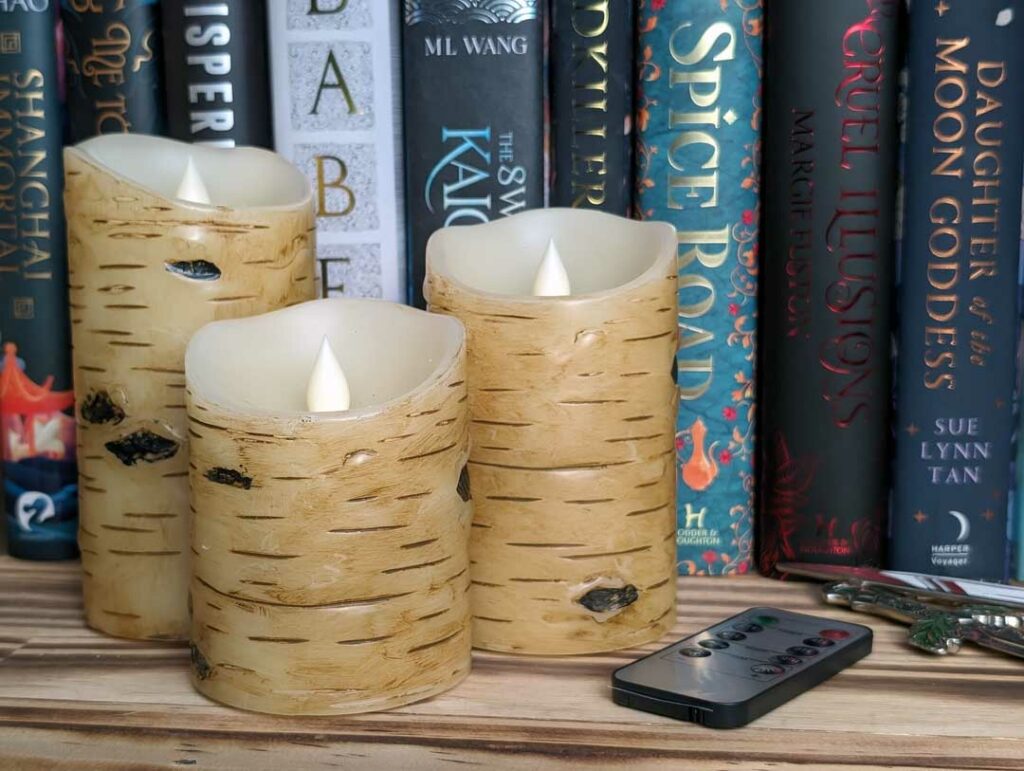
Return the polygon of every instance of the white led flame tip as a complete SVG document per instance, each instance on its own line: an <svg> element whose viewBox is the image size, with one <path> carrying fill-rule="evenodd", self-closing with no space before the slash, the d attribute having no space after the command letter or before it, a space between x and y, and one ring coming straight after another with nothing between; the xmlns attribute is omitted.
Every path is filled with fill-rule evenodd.
<svg viewBox="0 0 1024 771"><path fill-rule="evenodd" d="M310 412L328 412L345 411L350 408L351 399L349 386L341 366L326 336L324 336L317 358L311 373L307 388L307 407Z"/></svg>
<svg viewBox="0 0 1024 771"><path fill-rule="evenodd" d="M543 258L537 271L533 287L533 295L541 297L571 296L571 286L567 272L558 252L554 239L550 239Z"/></svg>
<svg viewBox="0 0 1024 771"><path fill-rule="evenodd" d="M190 202L208 205L212 204L209 193L203 180L192 158L189 158L176 194L176 198Z"/></svg>

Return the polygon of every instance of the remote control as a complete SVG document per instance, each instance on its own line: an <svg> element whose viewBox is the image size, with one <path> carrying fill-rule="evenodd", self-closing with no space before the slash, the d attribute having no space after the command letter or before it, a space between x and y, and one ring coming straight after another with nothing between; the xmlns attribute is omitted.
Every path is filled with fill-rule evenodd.
<svg viewBox="0 0 1024 771"><path fill-rule="evenodd" d="M741 727L824 681L871 653L873 632L865 626L770 608L751 608L617 670L612 675L613 700L620 705L716 728Z"/></svg>

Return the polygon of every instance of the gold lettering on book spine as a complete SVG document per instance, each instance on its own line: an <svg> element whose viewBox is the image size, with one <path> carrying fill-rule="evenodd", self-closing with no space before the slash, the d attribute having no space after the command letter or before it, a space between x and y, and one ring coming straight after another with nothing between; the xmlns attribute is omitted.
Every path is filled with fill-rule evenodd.
<svg viewBox="0 0 1024 771"><path fill-rule="evenodd" d="M732 249L733 240L729 223L718 226L720 146L716 134L720 126L719 100L722 82L722 63L736 60L738 32L733 25L720 20L709 25L689 50L683 48L685 36L693 31L691 22L682 22L669 38L669 52L672 59L669 80L673 95L678 95L668 110L668 127L675 135L668 149L667 208L681 211L702 210L709 226L699 231L680 230L678 234L679 284L681 296L688 299L679 305L680 346L677 366L680 376L680 398L686 402L698 399L707 393L713 382L714 360L712 352L715 335L700 322L715 306L717 294L709 274L725 265ZM693 167L696 158L700 166Z"/></svg>

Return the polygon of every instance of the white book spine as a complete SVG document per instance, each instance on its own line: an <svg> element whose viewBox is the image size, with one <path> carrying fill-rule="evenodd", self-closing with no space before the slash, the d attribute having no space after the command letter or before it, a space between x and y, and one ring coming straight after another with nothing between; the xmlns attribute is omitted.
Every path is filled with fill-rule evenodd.
<svg viewBox="0 0 1024 771"><path fill-rule="evenodd" d="M310 178L317 210L318 281L323 296L379 297L404 303L406 296L402 182L398 3L377 0L268 0L270 54L275 149L303 170Z"/></svg>

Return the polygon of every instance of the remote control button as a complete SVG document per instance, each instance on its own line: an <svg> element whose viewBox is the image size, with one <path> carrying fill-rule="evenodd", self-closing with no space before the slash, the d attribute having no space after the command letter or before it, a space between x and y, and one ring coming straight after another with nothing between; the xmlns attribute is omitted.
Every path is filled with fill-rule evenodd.
<svg viewBox="0 0 1024 771"><path fill-rule="evenodd" d="M755 623L740 623L733 626L733 628L737 631L750 634L759 633L763 631L764 627Z"/></svg>
<svg viewBox="0 0 1024 771"><path fill-rule="evenodd" d="M794 646L787 649L787 652L795 656L802 657L810 657L818 655L819 651L817 648L804 646Z"/></svg>
<svg viewBox="0 0 1024 771"><path fill-rule="evenodd" d="M776 675L784 673L785 671L783 667L771 664L761 664L751 667L751 671L757 674L768 675Z"/></svg>
<svg viewBox="0 0 1024 771"><path fill-rule="evenodd" d="M699 641L698 645L706 649L721 650L730 647L728 643L720 640L710 639Z"/></svg>
<svg viewBox="0 0 1024 771"><path fill-rule="evenodd" d="M760 615L756 616L754 620L759 624L763 626L768 627L773 626L779 623L779 619L776 617L768 615Z"/></svg>
<svg viewBox="0 0 1024 771"><path fill-rule="evenodd" d="M820 648L830 647L835 644L832 640L821 637L812 637L804 640L805 644L813 647Z"/></svg>
<svg viewBox="0 0 1024 771"><path fill-rule="evenodd" d="M724 640L733 641L741 641L746 639L746 635L740 632L735 631L725 630L717 633L717 637Z"/></svg>
<svg viewBox="0 0 1024 771"><path fill-rule="evenodd" d="M711 651L696 647L687 647L679 650L679 655L686 657L697 658L707 657L711 655Z"/></svg>
<svg viewBox="0 0 1024 771"><path fill-rule="evenodd" d="M845 640L851 636L850 632L844 630L834 629L827 629L820 632L821 637L837 641Z"/></svg>
<svg viewBox="0 0 1024 771"><path fill-rule="evenodd" d="M791 655L776 655L771 658L773 662L786 666L796 666L804 662L801 658Z"/></svg>

